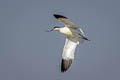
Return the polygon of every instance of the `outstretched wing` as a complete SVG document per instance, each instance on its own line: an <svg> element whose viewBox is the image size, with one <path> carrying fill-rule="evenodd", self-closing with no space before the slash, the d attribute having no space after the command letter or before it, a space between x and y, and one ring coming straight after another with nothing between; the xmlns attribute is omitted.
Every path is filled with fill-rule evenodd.
<svg viewBox="0 0 120 80"><path fill-rule="evenodd" d="M61 15L55 14L53 14L54 17L65 24L66 26L67 27L72 28L76 28L76 25L74 24L70 21L69 21L67 17Z"/></svg>
<svg viewBox="0 0 120 80"><path fill-rule="evenodd" d="M61 68L61 72L66 72L68 70L72 63L72 61L74 58L74 53L77 46L79 42L78 39L70 38L66 38L66 42L64 47L62 57Z"/></svg>

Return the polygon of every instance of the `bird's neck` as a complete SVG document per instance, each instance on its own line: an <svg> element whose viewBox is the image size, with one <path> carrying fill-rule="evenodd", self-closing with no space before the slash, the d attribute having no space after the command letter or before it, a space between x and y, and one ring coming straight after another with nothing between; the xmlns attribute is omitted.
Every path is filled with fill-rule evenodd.
<svg viewBox="0 0 120 80"><path fill-rule="evenodd" d="M71 31L68 27L62 27L64 28L60 28L59 32L64 34L65 35L69 37L72 37L73 35Z"/></svg>

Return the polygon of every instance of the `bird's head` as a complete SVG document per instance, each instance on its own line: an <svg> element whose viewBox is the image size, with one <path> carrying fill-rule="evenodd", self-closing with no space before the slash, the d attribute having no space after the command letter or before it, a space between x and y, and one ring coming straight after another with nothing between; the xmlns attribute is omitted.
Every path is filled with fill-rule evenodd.
<svg viewBox="0 0 120 80"><path fill-rule="evenodd" d="M54 31L59 31L61 27L57 26L56 26L54 27L53 28Z"/></svg>
<svg viewBox="0 0 120 80"><path fill-rule="evenodd" d="M50 30L46 31L48 32L55 31L59 31L61 27L57 26L54 27Z"/></svg>

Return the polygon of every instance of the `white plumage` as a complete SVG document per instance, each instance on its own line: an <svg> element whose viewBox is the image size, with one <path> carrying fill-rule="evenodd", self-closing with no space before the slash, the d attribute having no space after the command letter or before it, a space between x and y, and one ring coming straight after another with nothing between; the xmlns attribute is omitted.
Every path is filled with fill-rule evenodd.
<svg viewBox="0 0 120 80"><path fill-rule="evenodd" d="M66 60L73 59L74 59L74 53L76 48L78 44L78 41L76 39L72 38L66 38L66 40L63 51L62 58Z"/></svg>

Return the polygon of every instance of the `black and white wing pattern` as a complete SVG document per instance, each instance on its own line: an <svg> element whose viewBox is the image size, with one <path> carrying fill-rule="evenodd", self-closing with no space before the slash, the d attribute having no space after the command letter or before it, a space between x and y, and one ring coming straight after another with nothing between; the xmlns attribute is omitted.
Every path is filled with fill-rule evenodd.
<svg viewBox="0 0 120 80"><path fill-rule="evenodd" d="M73 58L74 60L74 56L75 50L76 48L79 43L79 40L76 38L66 38L66 40L63 51L62 57L61 68L61 72L66 72L68 70L72 63Z"/></svg>
<svg viewBox="0 0 120 80"><path fill-rule="evenodd" d="M74 24L70 21L69 21L67 17L57 14L53 14L54 17L65 24L66 26L67 27L72 28L76 28L76 25Z"/></svg>

